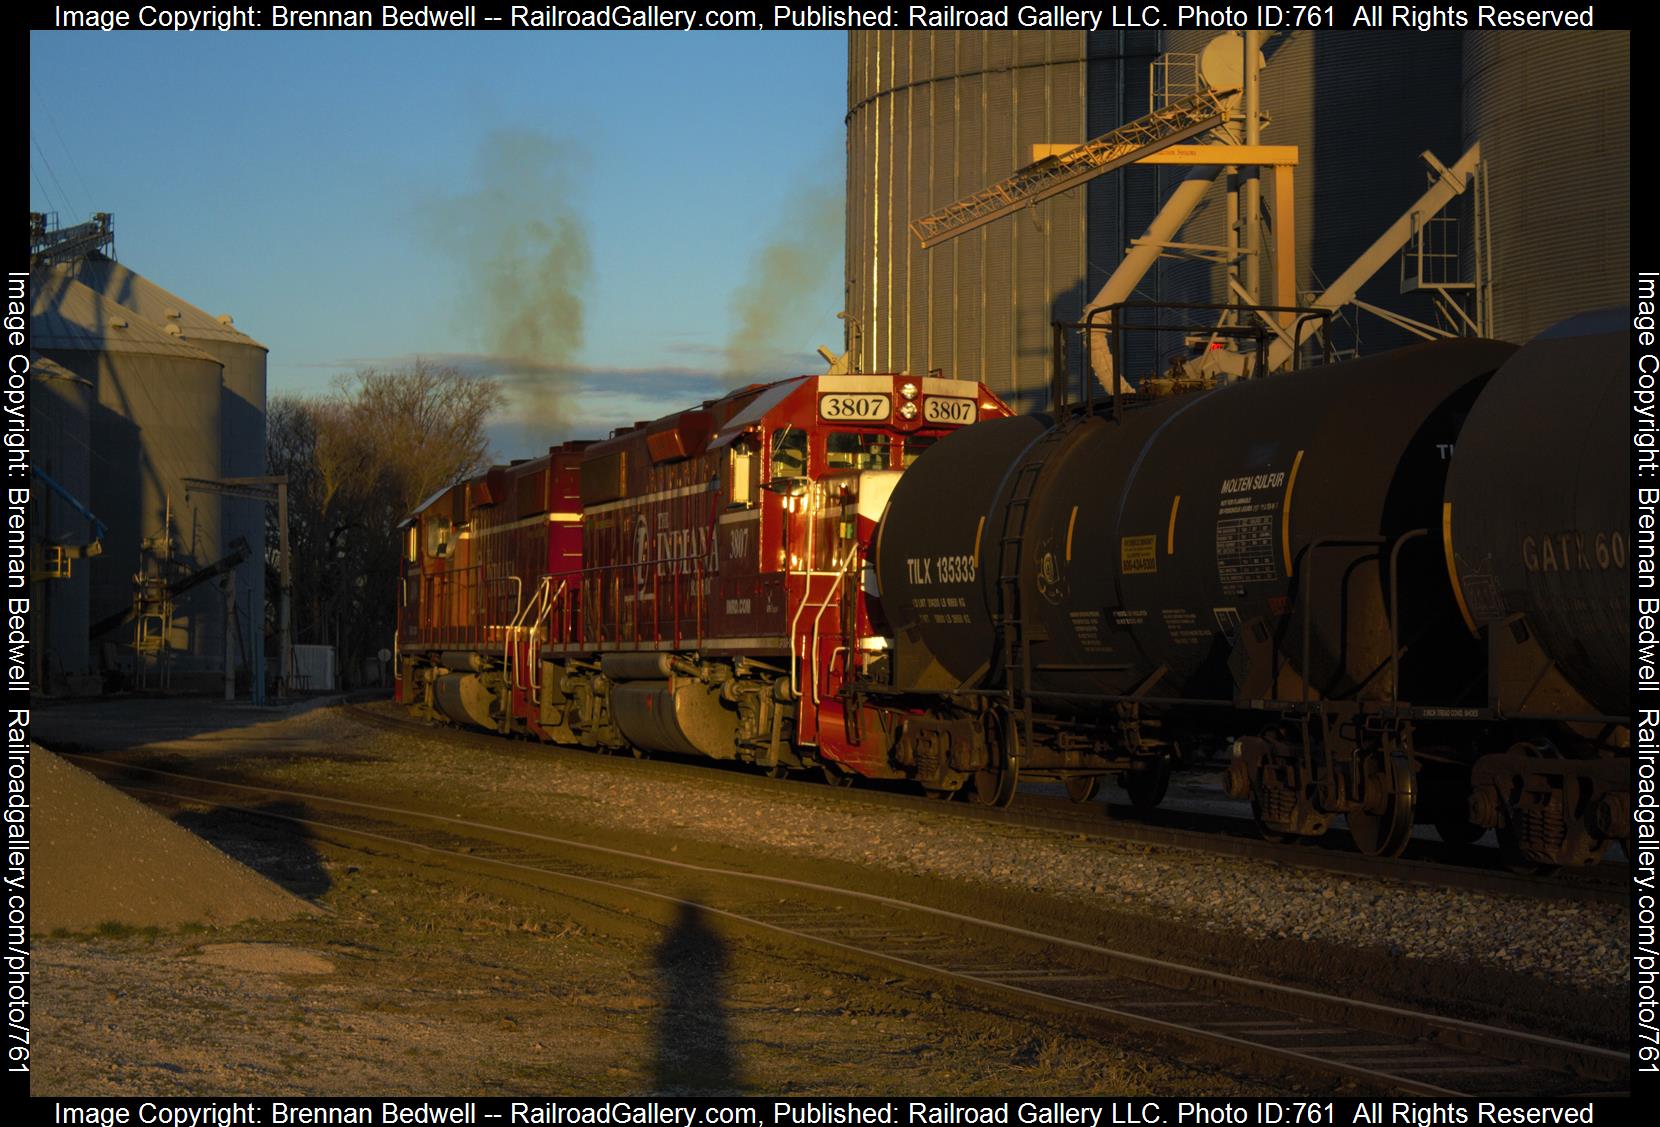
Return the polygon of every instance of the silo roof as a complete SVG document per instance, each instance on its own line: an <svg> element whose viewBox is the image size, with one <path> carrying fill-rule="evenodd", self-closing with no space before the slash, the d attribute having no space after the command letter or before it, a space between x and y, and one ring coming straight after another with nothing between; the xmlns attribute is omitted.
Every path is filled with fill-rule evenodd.
<svg viewBox="0 0 1660 1127"><path fill-rule="evenodd" d="M263 345L235 327L228 316L216 317L102 254L93 253L68 265L76 280L106 298L161 326L175 325L184 339L215 340L265 349Z"/></svg>
<svg viewBox="0 0 1660 1127"><path fill-rule="evenodd" d="M65 380L86 383L84 379L50 358L39 353L31 351L30 362L30 374L36 378L46 380Z"/></svg>
<svg viewBox="0 0 1660 1127"><path fill-rule="evenodd" d="M131 310L106 299L73 278L66 266L59 265L31 274L30 343L35 349L123 352L141 353L203 360L219 366L220 361L145 320Z"/></svg>

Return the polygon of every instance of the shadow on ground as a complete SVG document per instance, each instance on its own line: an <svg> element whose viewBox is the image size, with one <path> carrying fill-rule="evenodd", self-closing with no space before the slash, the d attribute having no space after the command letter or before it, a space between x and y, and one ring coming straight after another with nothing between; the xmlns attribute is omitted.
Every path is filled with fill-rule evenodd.
<svg viewBox="0 0 1660 1127"><path fill-rule="evenodd" d="M726 1011L726 947L710 927L704 913L695 905L683 902L676 919L656 953L662 1003L655 1041L654 1079L658 1091L699 1093L732 1091L740 1086Z"/></svg>
<svg viewBox="0 0 1660 1127"><path fill-rule="evenodd" d="M308 811L302 804L278 801L246 809L216 807L206 811L184 811L174 815L172 821L294 895L310 900L318 899L333 885L320 856L311 844L305 827L282 819L304 817Z"/></svg>

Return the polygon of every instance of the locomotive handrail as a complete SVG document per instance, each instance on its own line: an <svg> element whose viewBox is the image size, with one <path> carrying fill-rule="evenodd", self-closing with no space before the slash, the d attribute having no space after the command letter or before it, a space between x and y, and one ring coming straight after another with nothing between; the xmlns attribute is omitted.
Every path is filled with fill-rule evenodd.
<svg viewBox="0 0 1660 1127"><path fill-rule="evenodd" d="M521 600L521 608L508 628L504 643L503 665L509 673L510 684L516 689L536 690L536 666L539 662L536 651L536 622L540 621L541 613L535 609L540 605L544 606L551 576L544 575L539 578L537 587L529 600ZM521 631L528 632L528 645L526 649L531 658L531 672L524 685L520 684L515 667L523 663L515 660L518 655L513 645ZM532 624L527 626L527 619L532 620Z"/></svg>
<svg viewBox="0 0 1660 1127"><path fill-rule="evenodd" d="M664 641L664 623L662 615L662 565L691 564L689 575L678 567L672 568L671 603L676 610L680 605L681 577L686 574L696 585L695 609L692 619L697 645L701 647L706 636L708 600L702 580L718 575L718 569L705 573L706 552L644 560L634 560L588 567L575 572L580 588L585 589L589 580L594 581L599 606L592 609L603 619L609 603L612 642ZM628 620L624 620L621 581L625 570L651 568L651 598L653 609L649 620L644 620L641 611L643 583L632 588L636 593ZM669 640L676 646L693 640L682 631L682 619L677 613L673 618ZM594 644L605 644L604 629ZM625 638L625 625L631 637ZM608 578L610 591L605 591Z"/></svg>
<svg viewBox="0 0 1660 1127"><path fill-rule="evenodd" d="M831 601L835 597L858 555L856 543L850 547L845 560L835 574L835 579L819 605L813 624L811 649L812 665L812 698L815 705L819 704L819 652L820 626L823 616Z"/></svg>
<svg viewBox="0 0 1660 1127"><path fill-rule="evenodd" d="M488 576L481 574L491 565L480 563L433 574L403 577L405 609L410 609L407 584L417 582L425 596L412 606L415 611L411 641L434 645L481 644L491 639L493 631L507 629L500 621L485 622L490 604L502 601L485 593L510 582L517 585L514 616L522 602L522 579L517 576ZM467 621L458 621L460 610L469 611ZM423 612L431 621L429 626L422 627Z"/></svg>

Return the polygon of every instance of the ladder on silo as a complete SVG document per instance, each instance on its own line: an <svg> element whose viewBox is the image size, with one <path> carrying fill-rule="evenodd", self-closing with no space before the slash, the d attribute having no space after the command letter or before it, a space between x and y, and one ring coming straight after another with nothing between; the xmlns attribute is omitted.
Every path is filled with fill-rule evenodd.
<svg viewBox="0 0 1660 1127"><path fill-rule="evenodd" d="M1226 123L1230 100L1240 91L1205 89L1176 99L1146 115L1062 153L1049 156L1020 169L1002 181L909 223L924 249L991 222L1011 212L1067 190L1087 180L1132 163Z"/></svg>

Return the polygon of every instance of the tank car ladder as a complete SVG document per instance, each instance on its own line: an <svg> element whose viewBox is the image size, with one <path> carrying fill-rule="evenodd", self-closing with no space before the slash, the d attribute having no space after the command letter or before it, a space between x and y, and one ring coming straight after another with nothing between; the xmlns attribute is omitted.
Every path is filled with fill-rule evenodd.
<svg viewBox="0 0 1660 1127"><path fill-rule="evenodd" d="M1022 749L1033 745L1033 719L1030 701L1031 677L1031 643L1037 640L1025 622L1020 601L1020 566L1025 527L1030 505L1048 458L1054 453L1066 428L1058 425L1050 428L1029 446L1014 476L998 542L998 603L992 623L1001 641L1005 696L1011 719L1018 709L1020 720L1019 740L1006 740L1003 791L1006 787L1011 798Z"/></svg>

